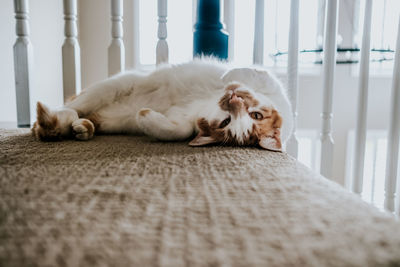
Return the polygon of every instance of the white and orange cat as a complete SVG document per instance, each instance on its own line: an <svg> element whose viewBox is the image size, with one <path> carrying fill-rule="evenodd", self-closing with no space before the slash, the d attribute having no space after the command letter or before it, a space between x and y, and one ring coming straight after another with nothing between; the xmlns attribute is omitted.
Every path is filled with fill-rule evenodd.
<svg viewBox="0 0 400 267"><path fill-rule="evenodd" d="M149 73L133 71L120 74L88 87L58 110L51 110L39 102L37 104L37 119L31 131L38 140L60 140L70 138L81 140L89 140L97 133L112 133L144 134L165 141L183 140L194 137L188 145L199 146L211 144L255 145L274 151L281 151L285 140L287 140L291 132L293 123L290 104L281 84L268 71L251 68L230 68L227 64L208 60L196 60L188 63L177 65L164 65Z"/></svg>

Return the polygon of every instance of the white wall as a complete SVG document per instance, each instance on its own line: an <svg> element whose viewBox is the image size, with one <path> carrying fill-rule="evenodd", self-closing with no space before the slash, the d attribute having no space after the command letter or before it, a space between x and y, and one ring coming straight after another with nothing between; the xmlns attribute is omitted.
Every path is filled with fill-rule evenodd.
<svg viewBox="0 0 400 267"><path fill-rule="evenodd" d="M46 0L31 1L30 9L31 35L34 51L34 87L31 94L32 102L40 100L51 106L58 106L62 104L62 91L61 48L63 40L63 28L62 1ZM111 39L110 6L109 0L85 0L79 1L79 41L81 46L82 68L82 88L86 87L94 82L107 77L107 49ZM352 75L352 66L338 66L336 73L334 100L333 136L335 143L333 180L344 184L345 155L348 130L355 128L356 105L358 78ZM15 21L13 11L12 1L2 1L0 11L0 32L3 40L0 44L0 79L1 83L0 98L0 121L16 121L15 95L12 46L15 40ZM322 73L318 71L312 74L300 74L298 115L298 127L319 130L321 126L322 80ZM386 129L388 125L390 88L390 77L372 77L370 81L370 87L368 121L368 128ZM128 69L133 66L133 32L132 1L125 0L124 5L124 38L126 50L126 64ZM339 27L345 35L349 36L347 23L344 19Z"/></svg>
<svg viewBox="0 0 400 267"><path fill-rule="evenodd" d="M109 0L87 0L83 1L79 1L79 40L81 48L82 72L82 89L95 82L106 78L108 74L107 51L111 41L111 6ZM124 1L124 12L123 23L124 31L125 53L126 69L132 68L133 64L133 47L132 42L133 34L133 19L132 15L133 5L132 1Z"/></svg>

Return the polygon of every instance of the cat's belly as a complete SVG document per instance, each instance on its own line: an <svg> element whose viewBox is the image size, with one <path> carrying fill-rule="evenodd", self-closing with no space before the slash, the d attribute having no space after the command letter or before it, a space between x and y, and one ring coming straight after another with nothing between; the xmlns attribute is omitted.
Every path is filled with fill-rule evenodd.
<svg viewBox="0 0 400 267"><path fill-rule="evenodd" d="M97 114L100 120L100 127L99 131L103 133L121 133L138 134L142 134L142 133L137 124L136 115L140 108L134 105L129 105L128 103L120 102L116 102L102 108L97 111Z"/></svg>
<svg viewBox="0 0 400 267"><path fill-rule="evenodd" d="M107 133L117 133L144 134L138 125L137 117L139 112L143 109L149 109L164 114L174 105L170 99L140 96L131 96L103 107L96 112L101 121L100 132Z"/></svg>

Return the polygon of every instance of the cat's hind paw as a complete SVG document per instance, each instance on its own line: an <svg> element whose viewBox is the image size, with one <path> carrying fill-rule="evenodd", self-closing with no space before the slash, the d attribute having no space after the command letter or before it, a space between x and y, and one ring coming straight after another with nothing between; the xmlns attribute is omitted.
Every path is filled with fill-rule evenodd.
<svg viewBox="0 0 400 267"><path fill-rule="evenodd" d="M140 126L142 126L146 128L151 127L151 128L161 126L162 128L162 125L168 122L168 117L167 119L164 115L149 108L143 108L138 111L136 118Z"/></svg>
<svg viewBox="0 0 400 267"><path fill-rule="evenodd" d="M91 139L93 137L95 130L94 124L89 120L87 119L78 119L72 123L73 134L76 139L84 141Z"/></svg>
<svg viewBox="0 0 400 267"><path fill-rule="evenodd" d="M161 118L158 118L163 116L149 108L141 108L137 113L136 118L139 126L147 135L149 130L154 127L154 122L156 122Z"/></svg>
<svg viewBox="0 0 400 267"><path fill-rule="evenodd" d="M162 139L162 133L164 128L168 128L168 120L165 116L160 113L148 108L141 108L143 109L139 110L136 116L137 122L139 127L143 132L144 134L155 137L159 139Z"/></svg>
<svg viewBox="0 0 400 267"><path fill-rule="evenodd" d="M171 120L165 115L161 113L148 108L144 108L139 110L136 116L137 124L139 128L143 133L147 135L163 141L171 141L182 140L186 139L191 136L193 131L193 127L191 122L178 124L175 120Z"/></svg>

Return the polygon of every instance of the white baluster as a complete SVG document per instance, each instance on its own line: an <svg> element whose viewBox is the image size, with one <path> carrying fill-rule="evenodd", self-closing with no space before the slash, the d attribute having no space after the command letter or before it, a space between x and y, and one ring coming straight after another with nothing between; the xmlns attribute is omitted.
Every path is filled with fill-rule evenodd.
<svg viewBox="0 0 400 267"><path fill-rule="evenodd" d="M293 119L294 122L292 135L290 137L287 143L287 152L294 157L297 158L298 154L298 141L296 136L297 114L298 83L298 57L299 51L298 47L299 39L299 0L291 0L290 13L290 23L288 51L288 64L287 68L288 82L288 89L290 100L292 105Z"/></svg>
<svg viewBox="0 0 400 267"><path fill-rule="evenodd" d="M228 45L228 59L229 61L233 61L234 55L234 31L235 27L234 20L235 16L234 15L234 0L225 0L224 3L224 23L226 26L226 30L229 34Z"/></svg>
<svg viewBox="0 0 400 267"><path fill-rule="evenodd" d="M256 0L255 15L255 30L254 34L253 55L253 64L261 65L263 64L264 54L264 0Z"/></svg>
<svg viewBox="0 0 400 267"><path fill-rule="evenodd" d="M30 127L30 88L32 88L31 81L32 67L33 61L32 46L29 37L29 25L28 18L29 8L27 0L14 0L14 6L16 22L16 32L17 38L13 48L14 54L14 61L15 81L16 93L17 115L17 121L18 127Z"/></svg>
<svg viewBox="0 0 400 267"><path fill-rule="evenodd" d="M80 55L80 51L79 44L77 38L77 4L76 0L63 0L64 8L65 30L65 39L62 48L63 74L64 102L70 97L77 94L81 91L81 74Z"/></svg>
<svg viewBox="0 0 400 267"><path fill-rule="evenodd" d="M332 123L332 107L333 93L336 59L336 54L337 46L336 42L337 28L338 0L328 0L326 11L325 33L323 66L324 70L323 87L323 110L321 115L322 119L321 144L321 161L320 170L321 174L328 178L332 178L333 148L333 144L334 144L331 131Z"/></svg>
<svg viewBox="0 0 400 267"><path fill-rule="evenodd" d="M133 26L133 67L135 68L139 66L140 60L139 38L139 0L132 0L133 12L132 10Z"/></svg>
<svg viewBox="0 0 400 267"><path fill-rule="evenodd" d="M167 0L158 0L158 40L156 50L156 64L165 63L163 62L168 62L168 45L166 40L167 36L167 25L166 27L167 19Z"/></svg>
<svg viewBox="0 0 400 267"><path fill-rule="evenodd" d="M387 148L387 155L385 185L385 209L386 209L394 213L395 209L395 194L396 190L397 174L399 147L400 125L400 54L400 17L399 19L396 48L394 67L392 81L391 108L390 123L389 128Z"/></svg>
<svg viewBox="0 0 400 267"><path fill-rule="evenodd" d="M122 25L123 17L123 0L111 0L111 11L112 31L111 36L112 34L112 40L110 45L108 48L108 72L109 76L116 74L120 72L124 71L125 65L125 49L123 41L123 23Z"/></svg>
<svg viewBox="0 0 400 267"><path fill-rule="evenodd" d="M363 184L363 178L365 149L366 135L367 115L368 93L369 70L370 48L371 17L372 13L372 0L367 0L366 2L364 18L363 34L360 65L359 84L358 106L357 119L357 125L355 133L355 145L353 161L353 192L361 195Z"/></svg>
<svg viewBox="0 0 400 267"><path fill-rule="evenodd" d="M197 0L192 0L192 25L193 27L196 22L197 10Z"/></svg>

